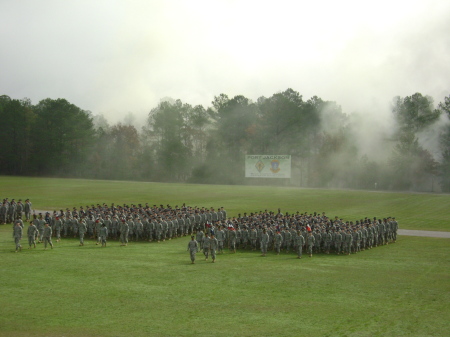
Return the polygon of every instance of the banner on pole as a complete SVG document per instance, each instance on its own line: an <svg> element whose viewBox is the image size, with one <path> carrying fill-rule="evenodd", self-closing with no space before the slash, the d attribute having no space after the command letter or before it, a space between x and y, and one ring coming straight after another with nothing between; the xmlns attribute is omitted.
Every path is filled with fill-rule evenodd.
<svg viewBox="0 0 450 337"><path fill-rule="evenodd" d="M291 178L291 155L246 155L245 162L245 177L254 178Z"/></svg>

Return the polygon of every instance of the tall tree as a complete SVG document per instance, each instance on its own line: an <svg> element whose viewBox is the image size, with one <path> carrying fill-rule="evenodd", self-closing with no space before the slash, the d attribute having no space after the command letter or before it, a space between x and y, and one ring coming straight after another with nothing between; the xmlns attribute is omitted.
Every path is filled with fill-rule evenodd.
<svg viewBox="0 0 450 337"><path fill-rule="evenodd" d="M37 171L42 174L57 174L80 175L85 167L87 155L94 136L94 132L92 118L89 113L70 103L64 99L52 99L48 98L41 101L34 107L37 117L34 132L34 142L33 161L37 166Z"/></svg>
<svg viewBox="0 0 450 337"><path fill-rule="evenodd" d="M7 96L0 96L0 120L2 125L0 135L0 172L7 174L28 174L33 173L32 168L29 164L32 143L31 134L35 117L32 110L30 99L25 99L21 100L11 99Z"/></svg>
<svg viewBox="0 0 450 337"><path fill-rule="evenodd" d="M440 137L441 149L442 158L441 169L442 181L441 185L444 192L450 192L450 95L445 97L444 102L441 102L438 107L442 112L446 114L447 118L444 130Z"/></svg>
<svg viewBox="0 0 450 337"><path fill-rule="evenodd" d="M191 155L190 141L186 126L186 116L187 112L191 107L178 100L173 104L167 101L159 103L158 107L152 110L149 115L147 132L149 137L154 141L156 169L156 175L159 179L183 181L190 175L191 170L190 153Z"/></svg>

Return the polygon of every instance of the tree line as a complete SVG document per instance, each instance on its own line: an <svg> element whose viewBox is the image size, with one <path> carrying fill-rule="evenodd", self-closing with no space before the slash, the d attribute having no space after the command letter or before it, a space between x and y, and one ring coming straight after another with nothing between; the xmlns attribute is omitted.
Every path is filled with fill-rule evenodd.
<svg viewBox="0 0 450 337"><path fill-rule="evenodd" d="M306 100L296 91L288 89L268 97L261 97L253 101L241 95L230 97L225 94L215 96L209 107L193 106L180 100L164 99L149 112L145 125L137 127L129 123L117 123L111 126L103 115L95 115L63 99L44 99L34 106L29 99L15 99L0 95L0 174L7 175L54 176L102 179L223 184L277 184L312 187L429 191L450 191L450 95L436 106L432 98L418 93L405 97L394 97L392 104L392 125L389 130L376 128L363 129L361 115L344 113L336 102L326 101L316 96ZM289 154L292 159L292 179L257 179L244 177L244 158L245 154ZM430 150L429 139L438 140Z"/></svg>

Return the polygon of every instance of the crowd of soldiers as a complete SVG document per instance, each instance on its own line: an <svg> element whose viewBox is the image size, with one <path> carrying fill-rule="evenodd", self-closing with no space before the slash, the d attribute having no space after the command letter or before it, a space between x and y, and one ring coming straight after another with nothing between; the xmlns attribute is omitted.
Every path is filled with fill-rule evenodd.
<svg viewBox="0 0 450 337"><path fill-rule="evenodd" d="M295 252L298 258L302 258L302 253L305 249L311 258L313 253L338 254L348 255L378 246L396 242L397 236L398 224L394 217L387 217L382 219L372 218L367 218L354 221L345 221L337 217L330 219L324 213L320 214L316 213L310 214L305 213L283 214L279 209L277 213L267 211L242 215L214 224L206 224L206 234L202 231L197 232L196 237L199 247L207 257L208 244L210 240L208 233L213 234L218 241L218 252L223 253L224 247L233 252L239 249L261 250L262 256L266 256L267 252L272 249L278 256L282 252Z"/></svg>
<svg viewBox="0 0 450 337"><path fill-rule="evenodd" d="M31 218L32 205L29 199L26 199L24 204L20 198L16 203L15 199L9 200L9 198L4 198L0 207L0 224L11 223L18 218L22 219L24 214L27 221Z"/></svg>
<svg viewBox="0 0 450 337"><path fill-rule="evenodd" d="M125 205L121 206L102 204L70 209L34 214L27 232L30 247L36 247L36 243L46 242L44 234L47 224L52 238L55 237L57 242L66 237L77 237L80 241L79 245L84 247L84 237L96 239L98 244L105 246L108 239L120 240L122 246L126 246L130 240L135 241L153 241L158 242L172 239L205 230L205 224L227 220L226 211L222 208L218 209L210 208L210 209L186 206L176 207L160 205ZM23 229L23 222L18 214L15 223ZM19 233L14 233L13 236L19 236ZM21 249L16 246L16 251Z"/></svg>
<svg viewBox="0 0 450 337"><path fill-rule="evenodd" d="M315 253L351 254L396 241L398 223L392 216L381 219L367 218L354 221L345 221L337 217L331 219L323 213L287 213L267 211L240 214L236 217L228 217L226 210L222 207L216 209L202 207L159 205L137 204L119 206L102 204L50 212L34 214L27 232L29 247L36 247L36 241L47 243L52 247L51 237L55 237L57 242L63 237L78 237L80 241L79 245L83 246L85 237L96 240L96 244L106 245L106 240L120 240L121 245L126 246L129 240L138 241L159 242L193 234L197 251L201 250L207 259L209 253L215 257L216 252L223 253L225 248L234 253L237 249L248 250L260 250L264 257L270 250L277 254L295 252L300 259L304 250L311 256ZM17 212L13 236L18 235L17 225L23 229L22 212ZM24 206L26 220L30 220L31 204L27 199L30 206L28 214ZM16 250L22 249L16 245Z"/></svg>

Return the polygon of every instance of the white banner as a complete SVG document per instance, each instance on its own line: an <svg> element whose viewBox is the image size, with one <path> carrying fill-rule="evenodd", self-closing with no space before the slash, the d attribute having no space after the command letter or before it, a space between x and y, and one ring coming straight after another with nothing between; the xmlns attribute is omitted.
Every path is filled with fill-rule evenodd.
<svg viewBox="0 0 450 337"><path fill-rule="evenodd" d="M246 155L245 162L245 177L262 178L291 178L291 155Z"/></svg>

